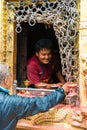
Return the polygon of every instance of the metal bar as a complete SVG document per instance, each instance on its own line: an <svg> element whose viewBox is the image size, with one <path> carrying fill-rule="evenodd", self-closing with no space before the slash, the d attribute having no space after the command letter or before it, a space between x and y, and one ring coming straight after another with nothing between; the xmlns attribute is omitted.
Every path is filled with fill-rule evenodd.
<svg viewBox="0 0 87 130"><path fill-rule="evenodd" d="M31 91L39 91L52 92L56 90L52 89L44 89L32 88L24 88L16 87L16 90L20 90Z"/></svg>

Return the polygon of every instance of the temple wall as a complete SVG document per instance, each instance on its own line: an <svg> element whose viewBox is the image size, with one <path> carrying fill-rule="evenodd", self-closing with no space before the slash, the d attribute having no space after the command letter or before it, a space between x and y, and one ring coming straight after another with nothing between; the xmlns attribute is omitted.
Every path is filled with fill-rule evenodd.
<svg viewBox="0 0 87 130"><path fill-rule="evenodd" d="M17 56L16 47L16 35L14 27L14 23L7 20L8 14L6 7L6 0L0 0L0 61L5 62L6 62L10 65L12 74L14 71L14 80L16 76L16 54ZM87 39L86 41L87 37L87 11L86 13L87 7L87 0L80 0L80 18L79 35L79 63L80 68L79 73L79 81L80 91L80 95L81 97L83 96L83 98L82 98L81 99L82 105L85 99L86 101L86 94L84 94L84 96L83 95L84 88L83 90L84 82L84 76L82 75L83 65L82 61L82 57L86 56L87 52ZM10 15L12 15L13 12L9 11ZM7 35L8 33L9 31L11 35L11 38L10 35ZM29 2L28 0L29 4L32 4ZM12 86L11 91L13 88ZM10 1L12 0L7 0ZM13 0L16 1L18 0ZM9 21L9 25L8 23Z"/></svg>

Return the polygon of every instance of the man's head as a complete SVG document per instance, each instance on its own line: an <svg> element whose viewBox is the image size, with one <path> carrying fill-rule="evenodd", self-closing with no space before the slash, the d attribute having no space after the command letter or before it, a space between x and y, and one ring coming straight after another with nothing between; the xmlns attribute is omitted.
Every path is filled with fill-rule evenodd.
<svg viewBox="0 0 87 130"><path fill-rule="evenodd" d="M41 63L46 64L48 64L50 62L52 55L52 42L48 39L40 39L40 40L36 42L35 47L36 55Z"/></svg>
<svg viewBox="0 0 87 130"><path fill-rule="evenodd" d="M0 84L1 86L7 88L5 89L9 89L12 84L12 78L8 64L2 63L0 63Z"/></svg>

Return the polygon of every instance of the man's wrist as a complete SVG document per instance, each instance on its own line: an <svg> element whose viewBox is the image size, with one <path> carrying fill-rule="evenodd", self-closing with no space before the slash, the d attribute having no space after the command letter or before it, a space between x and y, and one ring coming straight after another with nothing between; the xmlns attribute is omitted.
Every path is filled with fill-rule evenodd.
<svg viewBox="0 0 87 130"><path fill-rule="evenodd" d="M58 90L62 93L65 93L64 89L62 87L58 87L57 90Z"/></svg>

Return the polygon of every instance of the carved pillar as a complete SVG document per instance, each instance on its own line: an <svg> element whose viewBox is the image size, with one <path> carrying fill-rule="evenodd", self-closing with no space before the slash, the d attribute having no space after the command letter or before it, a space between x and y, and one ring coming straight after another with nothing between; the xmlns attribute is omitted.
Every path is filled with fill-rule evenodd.
<svg viewBox="0 0 87 130"><path fill-rule="evenodd" d="M83 61L83 60L87 60L85 59L87 56L87 3L86 5L87 1L87 0L81 0L80 5L80 26L79 33L80 31L79 36L79 51L80 49L79 54L79 69L80 67L79 76L79 82L80 96L80 102L81 100L80 105L82 106L87 105L87 102L86 89L84 82L84 78L83 71L84 67L87 67L87 66L84 66Z"/></svg>
<svg viewBox="0 0 87 130"><path fill-rule="evenodd" d="M16 58L17 50L16 52L17 47L16 49L17 43L16 33L15 30L15 26L14 22L10 21L10 17L14 16L13 15L13 11L11 10L7 10L7 15L8 16L7 19L7 37L6 35L7 42L6 40L7 44L7 46L6 55L7 53L6 58L6 62L10 65L12 74L13 74L13 80L16 79ZM11 88L11 93L13 93L13 85ZM8 14L10 14L9 16Z"/></svg>
<svg viewBox="0 0 87 130"><path fill-rule="evenodd" d="M0 61L1 61L5 62L5 58L6 56L4 52L2 51L6 50L6 36L5 38L6 34L6 25L5 18L6 20L6 15L4 9L5 11L4 4L5 6L5 1L3 0L4 1L0 1Z"/></svg>
<svg viewBox="0 0 87 130"><path fill-rule="evenodd" d="M2 58L1 59L2 56L2 52L1 54L2 50L1 44L2 40L2 1L0 1L0 62Z"/></svg>
<svg viewBox="0 0 87 130"><path fill-rule="evenodd" d="M13 67L14 69L13 64L13 60L15 46L14 48L15 45L14 44L14 38L16 43L16 40L14 34L14 23L8 21L8 16L8 12L6 4L7 4L5 0L0 0L0 60L1 62L5 62L8 63L11 69L11 73L13 74ZM13 11L9 12L11 16L13 12L11 12ZM11 94L12 92L13 86L12 88L11 86ZM9 35L10 34L12 35Z"/></svg>

